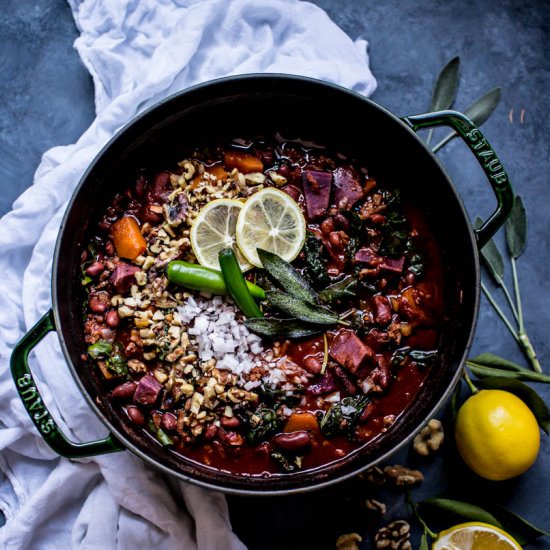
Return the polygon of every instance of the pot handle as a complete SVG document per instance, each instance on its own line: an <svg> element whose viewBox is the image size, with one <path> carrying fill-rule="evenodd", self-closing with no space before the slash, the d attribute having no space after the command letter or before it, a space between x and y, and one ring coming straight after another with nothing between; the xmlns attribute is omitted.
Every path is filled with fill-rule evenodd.
<svg viewBox="0 0 550 550"><path fill-rule="evenodd" d="M18 392L31 419L44 439L55 452L67 458L77 458L107 453L121 450L125 448L110 433L105 439L86 443L76 443L67 439L59 429L53 418L47 409L40 395L28 365L28 356L31 350L50 332L56 330L55 323L52 310L49 310L35 325L16 345L11 355L11 371Z"/></svg>
<svg viewBox="0 0 550 550"><path fill-rule="evenodd" d="M456 111L448 110L436 112L409 116L402 118L415 132L420 129L443 125L448 126L455 130L474 154L488 179L494 192L497 202L497 208L489 218L478 229L474 229L479 250L487 243L504 222L509 214L513 204L514 195L510 182L500 160L491 146L481 132L471 120L463 114Z"/></svg>

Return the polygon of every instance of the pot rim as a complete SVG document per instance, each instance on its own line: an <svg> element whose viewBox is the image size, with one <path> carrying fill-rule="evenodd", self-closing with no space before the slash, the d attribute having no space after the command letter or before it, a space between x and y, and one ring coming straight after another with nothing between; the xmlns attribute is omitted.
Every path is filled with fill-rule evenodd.
<svg viewBox="0 0 550 550"><path fill-rule="evenodd" d="M221 491L227 494L250 496L271 496L297 494L324 488L344 481L387 459L408 444L422 426L440 410L454 390L461 376L462 368L473 341L479 313L480 287L480 272L479 253L472 227L469 222L464 204L447 172L435 155L413 130L399 117L366 96L337 84L314 78L281 73L249 73L218 78L197 84L172 94L154 104L135 116L120 128L106 143L95 156L83 173L68 202L59 228L54 251L51 285L52 291L52 308L58 337L63 354L72 376L94 413L114 436L129 450L147 463L167 474L207 489ZM85 387L71 359L71 355L65 340L60 321L60 304L57 287L59 260L61 244L69 215L83 187L94 169L108 149L134 126L157 110L187 94L209 88L244 80L255 81L293 81L303 84L324 87L360 99L381 112L398 124L412 136L436 165L447 182L462 216L467 222L469 245L471 249L474 268L475 288L472 307L472 320L465 346L456 370L448 386L431 409L408 435L401 439L394 447L372 461L353 468L348 472L323 480L315 481L305 486L276 489L264 489L260 486L257 490L225 487L177 472L161 463L130 441L125 434L112 425ZM328 466L325 464L311 471L321 471ZM281 477L281 486L286 478Z"/></svg>

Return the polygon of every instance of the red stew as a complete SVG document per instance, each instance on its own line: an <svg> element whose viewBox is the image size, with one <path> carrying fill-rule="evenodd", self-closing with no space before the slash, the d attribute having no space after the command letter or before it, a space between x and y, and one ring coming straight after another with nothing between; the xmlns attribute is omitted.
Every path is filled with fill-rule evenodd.
<svg viewBox="0 0 550 550"><path fill-rule="evenodd" d="M84 337L89 347L83 358L103 376L106 391L122 413L172 451L212 467L243 475L265 475L313 468L338 459L368 443L390 428L414 399L430 371L438 366L438 346L443 309L443 277L437 244L420 210L403 199L398 186L372 178L366 167L343 156L312 145L276 139L239 140L210 150L191 150L180 163L163 171L139 173L135 183L114 196L82 256L82 282L86 291ZM243 318L228 298L187 290L167 281L166 266L175 259L196 262L188 232L199 210L213 198L245 199L267 185L283 189L301 206L308 224L308 235L303 250L293 265L331 308L348 321L346 325L323 327L323 333L309 338L272 340L258 337L244 327ZM246 276L266 289L273 284L262 270L255 269ZM278 314L264 303L266 316Z"/></svg>

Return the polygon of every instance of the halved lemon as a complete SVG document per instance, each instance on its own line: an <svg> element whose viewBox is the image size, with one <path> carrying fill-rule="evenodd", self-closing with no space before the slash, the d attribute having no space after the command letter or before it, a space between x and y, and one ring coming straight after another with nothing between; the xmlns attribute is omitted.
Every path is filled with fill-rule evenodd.
<svg viewBox="0 0 550 550"><path fill-rule="evenodd" d="M263 267L257 253L257 248L261 248L278 255L289 262L296 258L303 246L306 234L306 221L298 204L286 193L274 188L265 188L251 196L246 202L239 214L236 227L236 242L244 257L252 264L257 267Z"/></svg>
<svg viewBox="0 0 550 550"><path fill-rule="evenodd" d="M432 550L521 550L521 547L513 537L499 528L489 524L480 522L469 522L456 525L447 530L441 532L433 544Z"/></svg>
<svg viewBox="0 0 550 550"><path fill-rule="evenodd" d="M198 261L203 266L218 270L220 269L218 258L219 251L228 247L234 248L241 270L245 271L253 267L241 253L236 246L235 231L238 216L244 204L236 199L216 199L204 206L199 212L191 226L190 233L191 246Z"/></svg>

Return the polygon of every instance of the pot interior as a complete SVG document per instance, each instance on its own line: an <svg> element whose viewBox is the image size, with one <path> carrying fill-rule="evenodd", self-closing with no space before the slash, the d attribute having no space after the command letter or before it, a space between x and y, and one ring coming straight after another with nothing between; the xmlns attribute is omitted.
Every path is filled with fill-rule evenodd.
<svg viewBox="0 0 550 550"><path fill-rule="evenodd" d="M406 442L432 415L454 386L471 339L477 313L478 289L478 258L470 226L462 204L447 176L422 143L400 120L370 101L343 89L312 80L272 75L232 78L197 87L171 98L143 115L115 137L97 158L82 180L68 208L56 248L53 286L54 306L60 339L73 374L91 405L114 434L138 455L167 472L210 487L240 493L271 493L307 490L350 475L377 462ZM118 188L135 179L138 170L144 168L162 169L180 160L184 148L221 138L272 136L277 132L285 138L313 141L357 159L367 167L371 175L387 182L400 182L404 196L424 212L436 236L445 268L445 318L441 344L441 364L433 368L415 401L385 434L347 457L316 470L262 477L240 477L195 463L160 446L113 409L109 400L101 392L101 384L94 372L87 368L79 356L87 350L83 340L82 304L85 297L80 284L80 255L93 227Z"/></svg>

